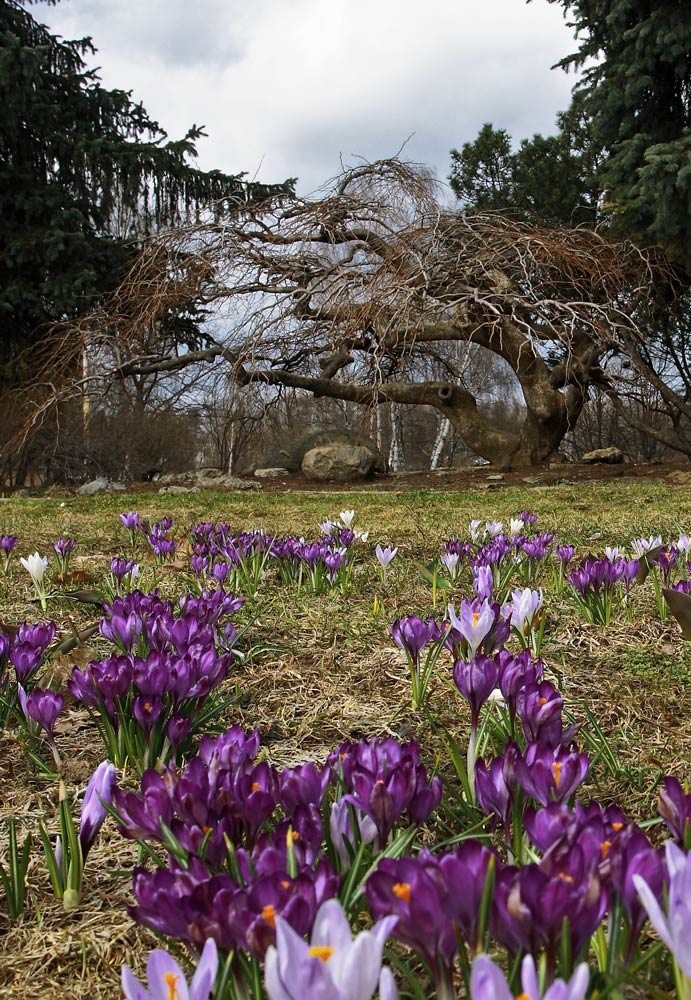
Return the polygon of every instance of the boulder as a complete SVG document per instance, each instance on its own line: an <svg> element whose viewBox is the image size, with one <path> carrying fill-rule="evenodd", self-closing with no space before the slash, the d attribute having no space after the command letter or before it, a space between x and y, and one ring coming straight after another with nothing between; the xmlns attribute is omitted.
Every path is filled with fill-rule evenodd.
<svg viewBox="0 0 691 1000"><path fill-rule="evenodd" d="M256 478L265 479L282 477L288 475L288 469L281 467L275 467L271 468L259 468L254 471L254 475Z"/></svg>
<svg viewBox="0 0 691 1000"><path fill-rule="evenodd" d="M615 447L597 449L583 455L581 461L586 464L619 464L623 462L624 456L620 449Z"/></svg>
<svg viewBox="0 0 691 1000"><path fill-rule="evenodd" d="M312 448L305 454L302 464L302 471L307 479L317 481L327 481L348 482L367 478L373 472L376 462L376 455L371 449L364 446L339 443Z"/></svg>
<svg viewBox="0 0 691 1000"><path fill-rule="evenodd" d="M112 492L122 492L126 490L126 486L123 483L110 481L103 477L98 477L82 485L78 488L77 493L82 496L94 496L101 493Z"/></svg>
<svg viewBox="0 0 691 1000"><path fill-rule="evenodd" d="M200 492L199 486L185 486L173 484L159 488L158 493L164 495L180 495Z"/></svg>

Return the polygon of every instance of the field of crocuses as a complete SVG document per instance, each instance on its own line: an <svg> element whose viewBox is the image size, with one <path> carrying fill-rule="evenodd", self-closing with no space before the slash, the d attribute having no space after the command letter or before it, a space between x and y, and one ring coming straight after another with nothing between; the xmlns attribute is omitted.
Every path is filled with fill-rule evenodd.
<svg viewBox="0 0 691 1000"><path fill-rule="evenodd" d="M678 487L620 483L492 493L131 496L2 501L0 512L0 997L154 1000L367 1000L371 997L581 1000L586 997L691 997L691 698L691 592L691 497Z"/></svg>

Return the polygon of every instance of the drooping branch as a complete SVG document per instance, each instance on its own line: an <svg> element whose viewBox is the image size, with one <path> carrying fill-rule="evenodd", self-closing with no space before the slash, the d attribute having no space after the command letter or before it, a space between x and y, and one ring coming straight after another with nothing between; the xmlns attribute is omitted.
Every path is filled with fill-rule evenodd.
<svg viewBox="0 0 691 1000"><path fill-rule="evenodd" d="M635 321L638 304L648 293L657 272L652 262L631 245L614 243L590 231L538 229L494 213L472 215L442 208L427 177L397 161L385 161L348 171L317 199L275 199L226 219L185 227L149 242L123 284L99 311L55 332L54 342L64 378L49 380L63 393L88 391L89 385L65 370L85 351L92 357L91 382L161 373L192 377L194 372L220 362L237 381L283 386L372 406L384 401L435 406L448 417L471 448L493 461L541 461L550 454L577 418L592 383L603 380L602 359L641 334ZM510 432L489 428L470 377L448 382L453 366L445 365L444 354L460 346L483 350L507 363L516 380L516 400L523 396L525 423ZM195 351L163 352L159 332L166 316L186 302L196 302L210 311L208 347ZM48 354L37 364L36 384L46 388L57 358Z"/></svg>

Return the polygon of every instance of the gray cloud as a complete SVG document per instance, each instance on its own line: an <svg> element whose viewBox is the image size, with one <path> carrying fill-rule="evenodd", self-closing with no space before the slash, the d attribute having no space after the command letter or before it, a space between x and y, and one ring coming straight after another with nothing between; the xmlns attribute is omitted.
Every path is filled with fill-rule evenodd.
<svg viewBox="0 0 691 1000"><path fill-rule="evenodd" d="M415 133L402 155L431 165L442 179L449 173L449 149L473 138L485 120L507 129L516 140L538 131L552 132L556 112L567 106L573 78L548 68L574 46L558 9L538 0L526 7L518 0L427 0L423 13L419 0L195 0L118 0L63 0L63 4L42 11L42 18L67 37L92 33L105 85L129 88L171 135L181 135L192 122L206 124L209 136L200 146L200 166L236 172L243 169L267 181L298 175L302 192L311 191L339 171L339 158L392 156L410 134Z"/></svg>

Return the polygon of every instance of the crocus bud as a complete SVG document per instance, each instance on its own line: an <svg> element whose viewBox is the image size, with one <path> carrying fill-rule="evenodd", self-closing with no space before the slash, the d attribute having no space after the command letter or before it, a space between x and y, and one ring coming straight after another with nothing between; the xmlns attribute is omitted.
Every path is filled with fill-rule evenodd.
<svg viewBox="0 0 691 1000"><path fill-rule="evenodd" d="M106 807L111 804L113 791L116 780L116 772L112 762L104 761L98 767L89 780L83 801L80 819L79 837L84 861L107 815Z"/></svg>

